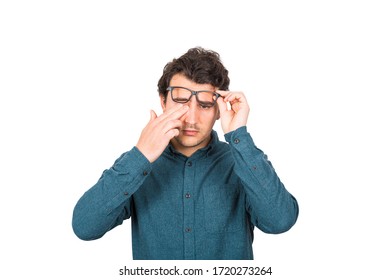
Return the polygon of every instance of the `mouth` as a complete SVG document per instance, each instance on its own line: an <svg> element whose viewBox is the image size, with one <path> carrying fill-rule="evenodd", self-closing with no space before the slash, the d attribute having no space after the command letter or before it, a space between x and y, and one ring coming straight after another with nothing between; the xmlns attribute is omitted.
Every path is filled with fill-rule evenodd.
<svg viewBox="0 0 390 280"><path fill-rule="evenodd" d="M186 136L197 136L195 135L199 132L197 130L185 129L184 131L183 129L183 134Z"/></svg>

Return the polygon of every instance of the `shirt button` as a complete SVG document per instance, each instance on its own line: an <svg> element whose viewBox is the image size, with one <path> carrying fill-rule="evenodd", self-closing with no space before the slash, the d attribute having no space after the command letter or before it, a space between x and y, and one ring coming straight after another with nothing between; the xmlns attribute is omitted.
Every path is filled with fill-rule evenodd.
<svg viewBox="0 0 390 280"><path fill-rule="evenodd" d="M191 197L192 196L188 193L186 193L185 196L187 199Z"/></svg>
<svg viewBox="0 0 390 280"><path fill-rule="evenodd" d="M128 192L124 192L124 194L126 197L129 193Z"/></svg>
<svg viewBox="0 0 390 280"><path fill-rule="evenodd" d="M235 140L234 138L234 143L237 144L241 141L237 138Z"/></svg>
<svg viewBox="0 0 390 280"><path fill-rule="evenodd" d="M192 166L192 162L190 161L186 164L190 167Z"/></svg>
<svg viewBox="0 0 390 280"><path fill-rule="evenodd" d="M143 173L144 176L147 176L148 174L147 170L146 172L145 170Z"/></svg>
<svg viewBox="0 0 390 280"><path fill-rule="evenodd" d="M186 228L185 231L186 232L188 233L191 232L191 228Z"/></svg>

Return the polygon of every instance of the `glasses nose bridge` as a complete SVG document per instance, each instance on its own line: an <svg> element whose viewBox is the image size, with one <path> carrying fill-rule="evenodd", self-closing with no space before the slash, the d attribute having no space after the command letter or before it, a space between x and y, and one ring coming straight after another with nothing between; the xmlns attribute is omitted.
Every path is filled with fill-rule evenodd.
<svg viewBox="0 0 390 280"><path fill-rule="evenodd" d="M194 94L194 96L198 96L197 95L200 91L189 90L191 91L191 98Z"/></svg>
<svg viewBox="0 0 390 280"><path fill-rule="evenodd" d="M195 97L198 102L198 98L197 94L201 91L196 91L188 89L191 93L190 98L189 96L188 101L190 101L192 97L192 96L196 96Z"/></svg>

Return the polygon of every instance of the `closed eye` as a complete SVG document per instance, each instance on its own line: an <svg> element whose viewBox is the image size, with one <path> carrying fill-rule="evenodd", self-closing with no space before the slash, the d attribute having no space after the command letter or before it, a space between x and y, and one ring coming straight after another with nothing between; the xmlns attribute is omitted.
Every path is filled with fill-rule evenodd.
<svg viewBox="0 0 390 280"><path fill-rule="evenodd" d="M208 109L212 107L213 107L214 104L209 102L199 102L200 107L203 109Z"/></svg>
<svg viewBox="0 0 390 280"><path fill-rule="evenodd" d="M185 103L189 101L188 99L184 98L175 98L174 101L180 103Z"/></svg>

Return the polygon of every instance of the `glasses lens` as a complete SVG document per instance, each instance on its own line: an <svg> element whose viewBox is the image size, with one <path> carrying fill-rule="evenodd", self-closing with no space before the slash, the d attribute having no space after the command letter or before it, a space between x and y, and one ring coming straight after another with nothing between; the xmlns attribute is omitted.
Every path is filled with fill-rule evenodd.
<svg viewBox="0 0 390 280"><path fill-rule="evenodd" d="M192 93L188 89L182 88L173 88L171 89L172 97L173 101L181 103L186 103L190 98Z"/></svg>
<svg viewBox="0 0 390 280"><path fill-rule="evenodd" d="M202 92L198 92L197 96L199 101L205 103L211 103L211 104L215 102L217 98L217 96L214 92L210 91L200 91Z"/></svg>

